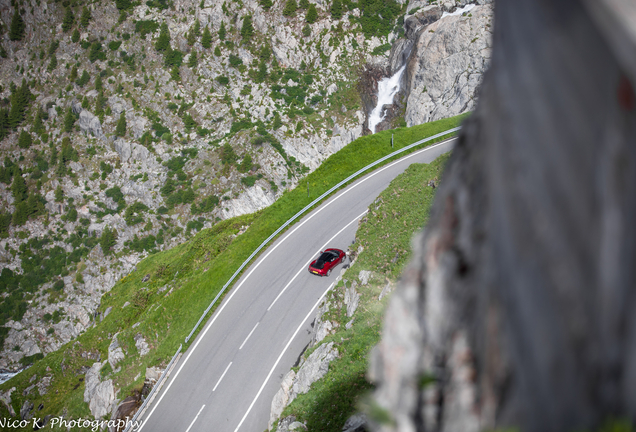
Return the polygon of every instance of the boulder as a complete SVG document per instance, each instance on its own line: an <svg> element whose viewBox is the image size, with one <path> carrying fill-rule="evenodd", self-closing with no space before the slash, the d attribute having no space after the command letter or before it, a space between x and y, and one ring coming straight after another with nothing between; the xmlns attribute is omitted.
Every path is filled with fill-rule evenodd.
<svg viewBox="0 0 636 432"><path fill-rule="evenodd" d="M12 406L11 394L17 389L13 387L4 392L0 392L0 400L7 409L11 417L14 417L16 414Z"/></svg>
<svg viewBox="0 0 636 432"><path fill-rule="evenodd" d="M338 357L338 352L333 342L319 346L305 361L300 368L294 380L291 393L289 397L289 403L295 399L297 395L307 393L311 385L316 381L323 377L328 371L330 362Z"/></svg>
<svg viewBox="0 0 636 432"><path fill-rule="evenodd" d="M89 134L97 138L101 139L105 139L105 136L102 130L101 124L99 118L87 110L82 110L79 115L79 119L78 124L80 128L84 133Z"/></svg>
<svg viewBox="0 0 636 432"><path fill-rule="evenodd" d="M125 358L125 355L122 348L119 345L117 338L117 334L115 334L108 349L108 361L114 371L118 363Z"/></svg>
<svg viewBox="0 0 636 432"><path fill-rule="evenodd" d="M271 404L270 417L268 425L268 429L271 429L273 423L277 420L284 409L288 404L290 402L291 390L296 374L292 369L285 376L278 391L274 397Z"/></svg>
<svg viewBox="0 0 636 432"><path fill-rule="evenodd" d="M115 399L115 394L114 387L111 380L100 382L100 371L102 367L106 362L97 362L86 372L85 379L84 401L89 404L89 409L95 418L100 418L110 412Z"/></svg>
<svg viewBox="0 0 636 432"><path fill-rule="evenodd" d="M144 338L141 334L137 334L134 339L135 341L135 345L138 351L139 355L139 356L143 356L147 354L149 352L149 348L148 344Z"/></svg>
<svg viewBox="0 0 636 432"><path fill-rule="evenodd" d="M350 286L346 286L345 291L344 302L346 306L347 312L347 317L352 317L356 310L358 306L360 298L360 294L356 290L356 283L357 282L353 281Z"/></svg>
<svg viewBox="0 0 636 432"><path fill-rule="evenodd" d="M29 420L33 417L32 413L31 413L34 407L34 403L26 399L20 411L20 418L23 420Z"/></svg>

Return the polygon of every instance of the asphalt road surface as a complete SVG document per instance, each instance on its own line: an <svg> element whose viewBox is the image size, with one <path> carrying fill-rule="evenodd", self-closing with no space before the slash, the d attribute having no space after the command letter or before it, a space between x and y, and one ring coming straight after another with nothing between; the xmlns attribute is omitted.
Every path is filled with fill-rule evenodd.
<svg viewBox="0 0 636 432"><path fill-rule="evenodd" d="M265 251L255 263L248 268L226 297L189 349L184 353L161 390L142 418L142 429L146 432L236 432L261 432L267 429L272 398L278 390L283 377L295 363L311 338L311 326L318 304L339 274L341 266L336 267L330 277L318 277L307 272L308 265L324 248L333 247L345 250L354 240L359 220L382 190L412 163L428 163L453 148L454 138L408 155L363 177L325 202L294 225Z"/></svg>

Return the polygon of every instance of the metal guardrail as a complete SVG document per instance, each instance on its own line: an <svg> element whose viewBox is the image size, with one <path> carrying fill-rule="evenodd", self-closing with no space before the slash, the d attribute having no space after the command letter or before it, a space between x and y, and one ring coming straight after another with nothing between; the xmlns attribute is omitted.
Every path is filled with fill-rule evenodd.
<svg viewBox="0 0 636 432"><path fill-rule="evenodd" d="M155 385L135 414L131 420L127 422L127 425L124 432L129 432L130 429L137 420L138 418L143 412L146 406L153 398L155 393L158 391L171 368L182 349L182 345L181 343L178 349Z"/></svg>
<svg viewBox="0 0 636 432"><path fill-rule="evenodd" d="M186 344L193 335L210 310L228 287L240 273L261 250L265 246L283 230L316 204L346 183L350 181L371 168L399 154L409 150L417 146L452 133L459 131L462 127L457 127L416 142L379 159L354 173L331 188L302 209L287 221L265 240L254 251L241 265L223 287L203 313L190 333L185 339Z"/></svg>

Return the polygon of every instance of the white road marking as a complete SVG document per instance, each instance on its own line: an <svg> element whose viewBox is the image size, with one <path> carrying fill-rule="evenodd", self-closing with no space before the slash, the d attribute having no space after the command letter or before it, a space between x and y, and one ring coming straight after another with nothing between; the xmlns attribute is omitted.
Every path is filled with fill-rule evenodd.
<svg viewBox="0 0 636 432"><path fill-rule="evenodd" d="M263 390L278 364L282 358L285 352L289 347L291 343L302 328L304 323L307 321L313 312L328 292L333 287L334 283L332 283L327 289L320 297L307 314L298 327L284 348L269 372L258 392L249 407L247 411L234 431L237 432L245 420L259 397Z"/></svg>
<svg viewBox="0 0 636 432"><path fill-rule="evenodd" d="M264 262L266 258L294 233L315 216L349 192L376 175L396 164L403 162L421 153L448 143L454 138L425 148L419 151L414 152L389 164L382 168L375 171L366 177L342 191L336 194L334 198L320 206L316 211L300 223L284 237L280 242L275 245L256 263L252 269L236 288L232 289L228 298L222 303L220 308L216 312L202 333L197 337L196 341L181 364L179 368L166 387L141 426L138 431L140 432L146 424L166 394L197 347L221 313L233 297L256 269Z"/></svg>
<svg viewBox="0 0 636 432"><path fill-rule="evenodd" d="M222 380L232 364L232 362L230 362L216 384L213 389L213 393L214 392Z"/></svg>
<svg viewBox="0 0 636 432"><path fill-rule="evenodd" d="M204 404L200 409L199 411L191 423L186 431L187 432L189 432L192 427L194 424L196 420L205 406Z"/></svg>
<svg viewBox="0 0 636 432"><path fill-rule="evenodd" d="M268 308L267 311L269 311L286 290L301 272L307 268L312 260L311 257L301 268L282 290L274 300ZM369 210L365 210L364 212L355 218L333 236L320 248L321 250L325 249L327 245L347 228L352 224L362 218Z"/></svg>
<svg viewBox="0 0 636 432"><path fill-rule="evenodd" d="M255 330L256 328L259 324L259 322L258 321L252 330L248 335L247 337L243 342L239 348L239 350L241 350L247 341Z"/></svg>

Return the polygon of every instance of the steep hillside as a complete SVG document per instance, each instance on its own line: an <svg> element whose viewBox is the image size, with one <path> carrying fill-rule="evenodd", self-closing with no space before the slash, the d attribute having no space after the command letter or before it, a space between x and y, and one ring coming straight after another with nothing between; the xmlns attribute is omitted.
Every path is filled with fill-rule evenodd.
<svg viewBox="0 0 636 432"><path fill-rule="evenodd" d="M361 135L364 118L357 89L357 72L393 28L404 7L394 2L369 2L342 6L290 1L286 4L266 2L156 1L43 2L0 2L3 35L1 55L0 167L0 233L1 291L5 293L0 312L1 337L5 347L0 356L0 367L16 368L20 359L53 351L92 325L100 298L145 255L180 244L192 234L225 218L253 212L270 204L328 156ZM386 19L375 22L370 18L381 9Z"/></svg>

